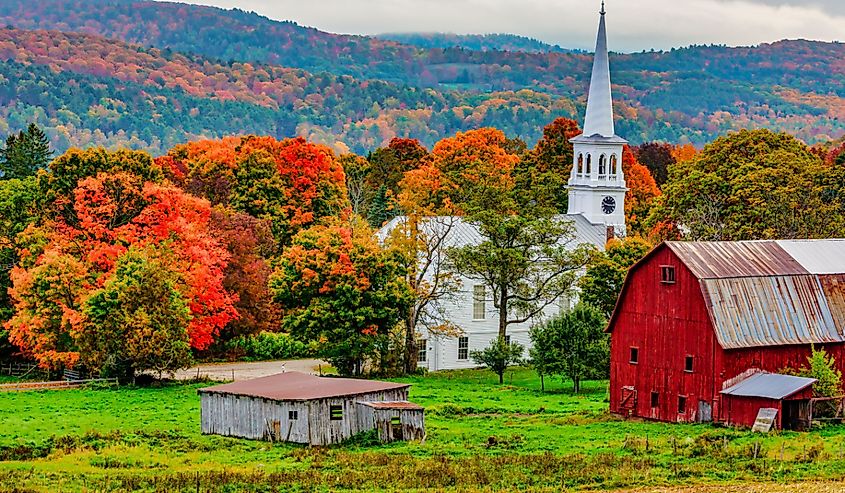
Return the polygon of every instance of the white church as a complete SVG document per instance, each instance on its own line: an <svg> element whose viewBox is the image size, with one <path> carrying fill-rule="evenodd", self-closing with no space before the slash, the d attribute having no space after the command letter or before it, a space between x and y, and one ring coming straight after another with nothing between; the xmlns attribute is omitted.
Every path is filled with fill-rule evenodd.
<svg viewBox="0 0 845 493"><path fill-rule="evenodd" d="M614 125L604 6L602 3L596 47L584 124L582 134L572 139L574 150L574 164L568 183L568 214L560 216L560 220L572 222L575 238L567 244L574 246L587 243L603 251L609 237L626 235L624 202L627 189L621 165L623 148L627 141L615 134ZM425 327L418 326L418 366L433 371L452 369L471 368L477 366L470 357L470 352L487 347L498 336L498 314L492 305L486 287L471 279L461 278L458 293L429 310L438 310L438 318L444 318L459 330L458 334L443 335L430 333ZM448 224L449 229L442 248L457 247L480 242L481 238L475 226L458 218L430 218L425 224L433 229ZM508 338L530 349L529 328L546 317L571 308L574 299L565 297L550 305L537 319L508 327ZM384 226L378 235L383 238L405 218L399 216Z"/></svg>

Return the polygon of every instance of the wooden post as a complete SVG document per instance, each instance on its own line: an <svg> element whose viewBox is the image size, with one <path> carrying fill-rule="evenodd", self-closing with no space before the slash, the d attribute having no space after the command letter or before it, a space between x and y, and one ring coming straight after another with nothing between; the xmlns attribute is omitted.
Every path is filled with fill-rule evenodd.
<svg viewBox="0 0 845 493"><path fill-rule="evenodd" d="M785 461L784 460L784 455L785 441L782 441L781 443L780 458L781 462Z"/></svg>

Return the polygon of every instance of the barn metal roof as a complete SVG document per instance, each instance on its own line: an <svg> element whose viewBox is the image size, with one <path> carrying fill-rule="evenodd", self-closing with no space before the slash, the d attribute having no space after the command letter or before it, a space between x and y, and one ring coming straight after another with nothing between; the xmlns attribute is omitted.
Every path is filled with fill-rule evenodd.
<svg viewBox="0 0 845 493"><path fill-rule="evenodd" d="M673 242L667 242L668 247L678 256L697 278L704 279L782 275L798 275L810 273L801 264L775 241L706 242Z"/></svg>
<svg viewBox="0 0 845 493"><path fill-rule="evenodd" d="M287 400L300 401L357 395L398 389L410 387L410 384L343 378L323 377L297 372L288 372L259 378L199 389L198 393L216 393L264 398L272 400Z"/></svg>
<svg viewBox="0 0 845 493"><path fill-rule="evenodd" d="M669 248L697 278L719 343L725 349L816 343L845 342L845 239L826 239L822 240L773 240L726 242L667 242L652 251L631 270L644 263L660 249ZM607 329L611 331L616 318L616 310ZM628 287L625 283L622 296Z"/></svg>
<svg viewBox="0 0 845 493"><path fill-rule="evenodd" d="M779 400L793 395L803 390L812 385L817 381L817 379L778 374L761 372L753 375L728 388L721 391L722 394L739 396L769 398Z"/></svg>
<svg viewBox="0 0 845 493"><path fill-rule="evenodd" d="M845 341L845 304L843 296L845 284L828 283L827 290L818 276L810 275L794 276L746 277L719 279L706 279L699 282L720 344L725 349L792 344L824 343Z"/></svg>

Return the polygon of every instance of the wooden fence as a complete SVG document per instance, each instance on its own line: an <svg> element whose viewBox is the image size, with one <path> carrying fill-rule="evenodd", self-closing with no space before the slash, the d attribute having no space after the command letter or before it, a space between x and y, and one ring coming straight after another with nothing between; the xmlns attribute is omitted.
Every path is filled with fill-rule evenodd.
<svg viewBox="0 0 845 493"><path fill-rule="evenodd" d="M22 391L41 390L57 390L77 388L91 384L119 385L117 378L110 378L108 379L66 380L59 381L37 382L21 382L6 384L0 384L0 392Z"/></svg>

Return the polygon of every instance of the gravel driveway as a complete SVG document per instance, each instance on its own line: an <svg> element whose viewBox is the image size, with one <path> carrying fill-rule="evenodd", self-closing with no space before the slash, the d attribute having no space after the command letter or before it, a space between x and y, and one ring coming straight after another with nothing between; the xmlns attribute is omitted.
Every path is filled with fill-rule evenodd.
<svg viewBox="0 0 845 493"><path fill-rule="evenodd" d="M325 369L328 365L325 361L313 359L257 362L214 363L199 365L186 370L176 371L175 380L190 380L198 377L206 377L212 380L221 381L241 381L276 374L285 371L295 371L313 374L319 374L321 365Z"/></svg>

